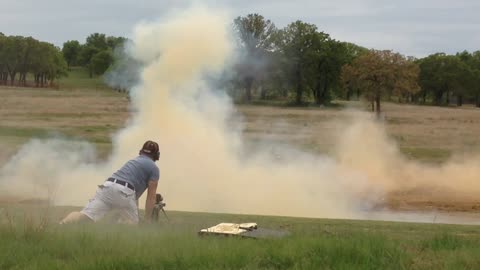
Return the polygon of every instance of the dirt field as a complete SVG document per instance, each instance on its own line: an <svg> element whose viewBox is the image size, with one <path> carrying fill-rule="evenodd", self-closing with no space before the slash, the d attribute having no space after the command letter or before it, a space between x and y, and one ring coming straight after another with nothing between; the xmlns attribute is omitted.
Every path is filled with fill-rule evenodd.
<svg viewBox="0 0 480 270"><path fill-rule="evenodd" d="M0 163L4 163L21 145L32 137L65 136L82 139L86 139L97 144L101 155L105 155L110 148L110 137L118 128L122 127L129 115L128 110L128 100L126 96L109 90L60 90L16 88L0 88Z"/></svg>
<svg viewBox="0 0 480 270"><path fill-rule="evenodd" d="M429 106L418 106L387 103L384 107L384 120L388 134L394 138L400 147L403 153L412 158L427 162L444 162L451 154L469 152L479 150L480 142L480 109L467 106L463 108L445 108ZM351 112L341 109L300 109L252 106L239 107L241 112L246 116L246 135L252 138L262 138L271 136L278 140L292 142L298 145L302 145L309 149L314 149L327 152L333 145L336 136L344 126L334 123L346 118ZM347 107L353 107L359 109L363 109L362 103L356 102L342 103Z"/></svg>
<svg viewBox="0 0 480 270"><path fill-rule="evenodd" d="M0 88L0 164L4 163L17 151L20 146L32 137L65 136L77 139L84 139L96 143L100 158L106 157L110 149L110 136L124 125L129 116L128 99L126 95L105 89L93 90L64 90ZM406 156L419 162L438 163L445 162L451 155L479 151L480 139L480 109L468 106L461 108L444 108L429 106L416 106L385 103L384 107L384 120L388 134L397 142L401 150ZM341 103L342 109L318 109L257 106L238 106L238 110L243 117L244 135L248 143L263 142L273 142L294 145L308 151L324 153L328 154L335 145L335 140L343 127L338 120L344 119L353 112L343 109L353 107L362 110L366 107L360 102ZM406 192L391 195L387 204L392 208L401 210L420 209L438 209L446 211L459 211L480 212L480 201L444 201L422 197L420 193Z"/></svg>

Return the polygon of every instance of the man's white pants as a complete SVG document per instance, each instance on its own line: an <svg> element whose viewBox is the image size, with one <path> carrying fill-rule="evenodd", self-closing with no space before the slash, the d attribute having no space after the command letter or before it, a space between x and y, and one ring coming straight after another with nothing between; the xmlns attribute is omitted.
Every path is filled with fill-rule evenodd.
<svg viewBox="0 0 480 270"><path fill-rule="evenodd" d="M113 182L106 181L102 186L100 184L94 197L89 202L81 212L82 213L91 219L96 222L105 216L110 210L119 210L123 219L127 219L129 223L137 224L139 221L138 209L134 191L127 187Z"/></svg>

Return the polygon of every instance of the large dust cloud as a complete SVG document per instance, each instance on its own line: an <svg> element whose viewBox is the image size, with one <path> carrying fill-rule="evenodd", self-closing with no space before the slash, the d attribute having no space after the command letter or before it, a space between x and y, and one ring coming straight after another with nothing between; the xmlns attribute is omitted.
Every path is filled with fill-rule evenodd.
<svg viewBox="0 0 480 270"><path fill-rule="evenodd" d="M158 140L161 149L159 190L166 198L169 208L178 210L339 218L361 218L364 212L381 201L388 192L408 189L425 188L456 196L472 196L480 191L480 166L478 158L449 162L442 166L429 166L409 161L401 155L395 143L388 138L383 126L366 113L354 112L339 136L335 153L331 156L310 154L291 147L284 147L273 155L260 147L256 152L245 155L242 139L242 122L237 120L235 109L231 100L224 92L213 88L207 79L218 76L233 63L235 56L229 13L196 6L184 11L175 13L161 21L139 24L134 30L133 41L128 50L129 55L142 65L140 81L131 91L132 116L125 129L119 131L113 138L113 151L110 158L102 163L95 162L95 148L87 143L73 142L63 139L31 140L0 170L0 189L14 198L48 197L57 205L84 205L95 192L96 187L129 159L134 157L145 140Z"/></svg>

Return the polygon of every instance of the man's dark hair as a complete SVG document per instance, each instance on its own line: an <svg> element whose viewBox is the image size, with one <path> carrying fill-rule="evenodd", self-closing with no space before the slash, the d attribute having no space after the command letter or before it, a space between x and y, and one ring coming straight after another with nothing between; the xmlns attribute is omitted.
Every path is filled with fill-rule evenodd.
<svg viewBox="0 0 480 270"><path fill-rule="evenodd" d="M160 153L159 149L159 145L156 142L152 141L148 140L150 141L146 141L143 146L139 153L139 154L148 156L154 160L155 161L159 160Z"/></svg>

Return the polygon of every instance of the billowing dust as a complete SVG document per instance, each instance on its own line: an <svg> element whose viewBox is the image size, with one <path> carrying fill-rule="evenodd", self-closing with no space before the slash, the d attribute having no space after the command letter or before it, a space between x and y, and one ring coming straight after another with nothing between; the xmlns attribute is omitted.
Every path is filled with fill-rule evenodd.
<svg viewBox="0 0 480 270"><path fill-rule="evenodd" d="M404 159L395 143L388 138L382 125L367 114L353 111L349 120L342 123L344 127L339 135L336 150L330 156L307 153L293 147L285 147L273 154L261 147L255 151L246 153L242 138L242 127L230 98L222 91L211 86L210 81L225 74L235 58L235 49L230 29L231 17L221 11L195 7L156 22L139 24L134 30L133 43L128 49L129 55L142 63L141 83L132 90L132 117L126 128L114 136L112 156L104 163L95 163L95 149L89 144L59 139L33 140L24 146L0 171L0 188L15 198L47 197L60 205L84 205L94 193L97 186L127 160L134 157L145 140L149 139L158 141L161 148L159 190L167 200L169 209L197 211L339 218L364 218L366 212L381 205L386 194L406 190L423 190L439 196L457 198L473 197L480 193L480 158L476 157L448 162L441 166L429 166Z"/></svg>

